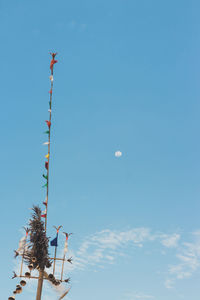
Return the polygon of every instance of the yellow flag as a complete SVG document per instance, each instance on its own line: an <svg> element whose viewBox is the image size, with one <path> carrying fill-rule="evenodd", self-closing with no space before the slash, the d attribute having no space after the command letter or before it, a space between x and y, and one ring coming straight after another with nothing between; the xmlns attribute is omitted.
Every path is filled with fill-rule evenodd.
<svg viewBox="0 0 200 300"><path fill-rule="evenodd" d="M49 153L46 155L45 156L48 160L49 156Z"/></svg>

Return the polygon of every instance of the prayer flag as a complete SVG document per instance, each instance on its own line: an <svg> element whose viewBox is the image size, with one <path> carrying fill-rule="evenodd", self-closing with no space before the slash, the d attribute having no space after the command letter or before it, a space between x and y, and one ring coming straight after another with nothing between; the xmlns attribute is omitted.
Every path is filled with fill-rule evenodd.
<svg viewBox="0 0 200 300"><path fill-rule="evenodd" d="M44 203L43 201L43 203L46 207L47 205L47 196Z"/></svg>
<svg viewBox="0 0 200 300"><path fill-rule="evenodd" d="M45 162L45 168L48 170L49 165L48 162Z"/></svg>
<svg viewBox="0 0 200 300"><path fill-rule="evenodd" d="M57 234L56 238L53 239L50 243L51 246L53 246L57 247L58 246L57 239L58 241L58 236Z"/></svg>
<svg viewBox="0 0 200 300"><path fill-rule="evenodd" d="M49 153L46 155L45 156L48 160L49 156Z"/></svg>
<svg viewBox="0 0 200 300"><path fill-rule="evenodd" d="M17 255L22 255L26 245L26 237L22 237L24 238L21 238L19 242L19 246L16 252L19 254Z"/></svg>
<svg viewBox="0 0 200 300"><path fill-rule="evenodd" d="M47 120L44 122L46 122L48 127L50 128L51 124L51 122Z"/></svg>
<svg viewBox="0 0 200 300"><path fill-rule="evenodd" d="M66 239L64 247L64 255L68 250L68 240Z"/></svg>
<svg viewBox="0 0 200 300"><path fill-rule="evenodd" d="M53 67L56 62L57 64L57 60L56 60L53 58L50 63L50 67L51 71L53 71Z"/></svg>
<svg viewBox="0 0 200 300"><path fill-rule="evenodd" d="M43 145L49 145L51 143L47 142L44 142Z"/></svg>
<svg viewBox="0 0 200 300"><path fill-rule="evenodd" d="M46 208L44 212L43 210L43 215L42 213L41 217L46 218L47 211Z"/></svg>

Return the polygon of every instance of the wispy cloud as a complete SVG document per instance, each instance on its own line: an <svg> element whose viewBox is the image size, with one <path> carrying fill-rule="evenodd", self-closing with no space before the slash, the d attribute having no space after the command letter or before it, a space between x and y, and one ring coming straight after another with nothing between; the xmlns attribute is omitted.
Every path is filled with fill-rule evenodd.
<svg viewBox="0 0 200 300"><path fill-rule="evenodd" d="M164 246L168 248L176 248L178 245L178 243L180 239L180 234L175 233L171 235L165 235L167 234L161 235L161 242L163 245Z"/></svg>
<svg viewBox="0 0 200 300"><path fill-rule="evenodd" d="M167 288L171 288L176 280L181 279L187 278L191 277L196 270L200 267L200 231L192 233L193 241L191 242L183 242L181 246L179 248L177 253L176 254L176 258L178 259L178 263L173 265L169 266L169 275L172 278L167 280L165 285ZM168 283L169 280L169 285Z"/></svg>
<svg viewBox="0 0 200 300"><path fill-rule="evenodd" d="M119 255L123 256L125 248L130 247L137 247L142 248L144 245L144 243L158 241L164 248L174 248L178 247L178 243L180 239L180 235L176 233L171 234L158 233L154 233L148 228L140 227L142 228L135 228L125 231L114 231L107 229L96 233L90 236L85 239L76 253L76 257L77 267L82 267L102 263L113 263Z"/></svg>
<svg viewBox="0 0 200 300"><path fill-rule="evenodd" d="M143 247L143 244L145 241L152 240L152 237L149 228L136 228L126 231L112 231L108 229L100 231L95 234L88 237L81 245L76 254L76 260L79 264L79 266L83 267L85 266L103 263L103 264L112 263L114 262L118 254L123 254L123 249L129 245L130 246Z"/></svg>
<svg viewBox="0 0 200 300"><path fill-rule="evenodd" d="M176 232L170 234L162 232L155 232L150 229L151 228L141 227L121 231L105 229L88 236L81 242L78 248L67 252L68 257L73 257L73 264L66 262L65 265L65 271L67 275L76 270L86 270L91 267L96 269L105 267L122 259L127 255L129 256L132 252L131 248L139 251L150 244L153 245L153 250L157 249L162 254L163 250L167 256L167 251L170 251L170 260L171 258L171 254L176 263L170 265L166 265L166 270L159 270L167 275L164 284L167 289L173 288L177 280L191 277L197 270L200 266L200 231L196 231L190 235L190 241L183 240L180 234ZM135 293L130 296L129 300L146 299L153 299L151 295L139 293ZM61 264L56 267L56 273L60 275L61 268ZM63 253L61 251L57 256L62 257ZM16 268L19 273L19 267L17 264Z"/></svg>

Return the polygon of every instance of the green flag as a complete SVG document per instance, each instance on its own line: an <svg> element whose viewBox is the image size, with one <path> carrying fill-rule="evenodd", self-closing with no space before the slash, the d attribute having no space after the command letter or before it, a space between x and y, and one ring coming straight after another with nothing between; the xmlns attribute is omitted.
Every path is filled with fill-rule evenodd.
<svg viewBox="0 0 200 300"><path fill-rule="evenodd" d="M48 184L47 183L41 187L44 187L42 188L47 187Z"/></svg>
<svg viewBox="0 0 200 300"><path fill-rule="evenodd" d="M48 176L43 174L42 176L47 180L48 178Z"/></svg>
<svg viewBox="0 0 200 300"><path fill-rule="evenodd" d="M50 132L48 130L43 133L45 134L49 134Z"/></svg>

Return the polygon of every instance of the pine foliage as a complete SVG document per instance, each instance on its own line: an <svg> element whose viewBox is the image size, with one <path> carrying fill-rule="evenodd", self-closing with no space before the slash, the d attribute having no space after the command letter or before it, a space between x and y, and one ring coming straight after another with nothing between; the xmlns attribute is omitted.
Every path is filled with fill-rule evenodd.
<svg viewBox="0 0 200 300"><path fill-rule="evenodd" d="M33 212L32 217L29 222L29 226L30 242L29 248L25 255L26 262L29 264L32 264L34 269L39 268L40 270L44 270L46 266L48 269L51 265L49 258L48 248L49 240L46 236L45 228L44 227L44 223L41 218L41 209L37 206L33 206Z"/></svg>

